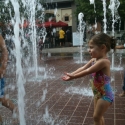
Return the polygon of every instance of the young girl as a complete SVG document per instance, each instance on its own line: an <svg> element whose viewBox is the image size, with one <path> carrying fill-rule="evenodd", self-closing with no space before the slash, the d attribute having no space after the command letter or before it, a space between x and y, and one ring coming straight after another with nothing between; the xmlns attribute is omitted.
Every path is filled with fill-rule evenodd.
<svg viewBox="0 0 125 125"><path fill-rule="evenodd" d="M89 74L91 74L91 78L92 88L94 95L94 112L93 117L94 121L94 125L104 125L104 120L103 116L104 114L112 103L114 98L112 90L110 84L111 81L110 76L110 62L107 56L107 52L110 51L110 47L111 49L115 49L115 44L116 46L115 40L104 33L100 33L92 37L92 38L89 42L89 52L92 58L87 64L82 67L71 73L65 73L65 75L61 78L66 81L78 78L83 77Z"/></svg>

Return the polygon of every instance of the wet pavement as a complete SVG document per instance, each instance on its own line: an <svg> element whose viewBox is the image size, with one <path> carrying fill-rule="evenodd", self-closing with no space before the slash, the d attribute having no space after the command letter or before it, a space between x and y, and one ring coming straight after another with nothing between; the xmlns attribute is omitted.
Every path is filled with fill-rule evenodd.
<svg viewBox="0 0 125 125"><path fill-rule="evenodd" d="M76 79L72 81L67 81L69 82L62 81L61 76L65 71L70 72L75 70L83 65L90 59L89 55L84 55L82 64L78 53L70 53L66 54L62 53L60 54L47 54L49 55L44 54L41 60L38 61L38 76L36 79L32 73L33 69L31 68L23 69L31 71L25 74L26 78L26 82L24 86L26 92L24 102L25 100L25 113L26 125L93 125L93 95L91 90L91 86L89 82L89 76L82 78ZM125 60L125 55L120 60L120 54L115 55L115 60L114 67L111 71L111 76L112 80L111 84L115 95L115 99L113 103L105 114L104 116L106 125L125 125L125 98L118 97L118 93L122 92L123 72L123 68ZM15 74L15 69L11 61L8 65L6 76L6 89L5 87L6 97L10 98L17 105L17 88ZM12 125L12 113L6 108L0 105L0 113L2 116L5 125Z"/></svg>

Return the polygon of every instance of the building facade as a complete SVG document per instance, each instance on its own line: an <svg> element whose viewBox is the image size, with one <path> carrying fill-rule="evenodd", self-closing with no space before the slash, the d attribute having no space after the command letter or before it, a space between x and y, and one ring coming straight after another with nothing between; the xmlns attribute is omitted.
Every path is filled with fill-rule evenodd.
<svg viewBox="0 0 125 125"><path fill-rule="evenodd" d="M75 4L74 0L46 0L46 1L48 8L46 8L46 14L49 13L53 14L54 16L55 14L55 18L57 22L60 21L62 21L68 24L68 27L69 25L72 29L72 32L75 32L77 28L77 20L75 14L76 7Z"/></svg>

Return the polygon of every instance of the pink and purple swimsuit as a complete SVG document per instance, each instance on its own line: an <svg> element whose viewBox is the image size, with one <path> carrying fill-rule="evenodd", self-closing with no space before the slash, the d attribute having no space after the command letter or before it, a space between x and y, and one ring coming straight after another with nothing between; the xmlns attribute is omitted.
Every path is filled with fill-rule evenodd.
<svg viewBox="0 0 125 125"><path fill-rule="evenodd" d="M110 77L106 75L100 71L99 71L95 73L92 73L91 76L91 80L90 80L92 84L92 88L94 96L94 97L98 99L101 98L104 100L108 101L109 102L113 102L114 96L110 83L111 83L111 81Z"/></svg>

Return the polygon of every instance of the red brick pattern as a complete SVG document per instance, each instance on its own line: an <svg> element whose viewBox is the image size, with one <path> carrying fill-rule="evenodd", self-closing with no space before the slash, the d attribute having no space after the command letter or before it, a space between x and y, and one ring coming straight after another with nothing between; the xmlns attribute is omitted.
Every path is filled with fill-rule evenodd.
<svg viewBox="0 0 125 125"><path fill-rule="evenodd" d="M86 88L90 89L89 78L89 76L82 78L77 79L71 82L66 82L62 81L61 77L64 72L69 71L70 72L85 64L77 63L76 64L77 59L76 61L72 56L62 56L64 57L58 56L53 56L51 57L46 57L45 56L44 61L39 61L39 67L45 67L47 74L48 78L44 79L40 82L36 81L37 82L26 82L25 87L26 94L25 97L25 106L26 104L25 111L26 125L93 125L93 117L92 119L93 113L93 96L86 96L86 94L75 93L71 92L69 93L65 91L66 89L71 88L82 88L80 89ZM115 93L115 99L112 105L105 114L104 116L106 125L125 125L125 98L121 98L117 96L122 90L123 74L123 70L118 70L120 71L112 71L111 75L115 78L114 79L111 84L113 88L116 92ZM16 84L14 79L16 75L9 74L8 70L6 76L7 80L6 87L6 94L8 94L11 99L16 100L17 98L17 91ZM11 120L12 122L12 114L9 110L4 107L0 106L0 115L1 113L3 119L6 124L7 125L12 125ZM122 62L125 62L125 58L123 57L122 61L120 66L122 67L125 64ZM118 67L119 63L116 58L115 66ZM15 89L9 88L9 84L15 86ZM90 56L85 56L84 59L88 60ZM38 74L42 77L44 75L42 74ZM10 66L11 68L11 63ZM49 69L51 68L52 70Z"/></svg>

